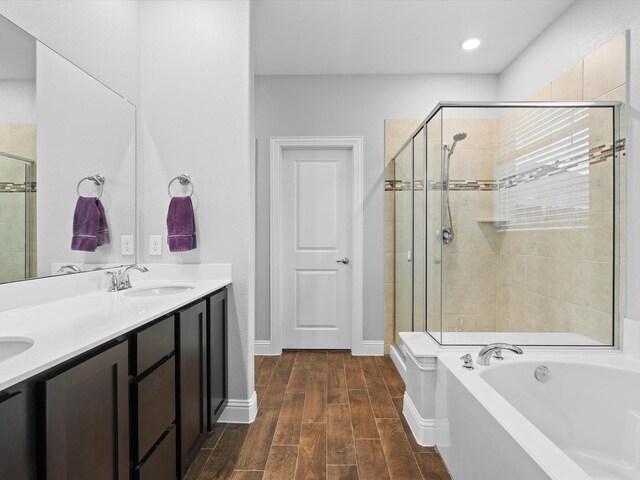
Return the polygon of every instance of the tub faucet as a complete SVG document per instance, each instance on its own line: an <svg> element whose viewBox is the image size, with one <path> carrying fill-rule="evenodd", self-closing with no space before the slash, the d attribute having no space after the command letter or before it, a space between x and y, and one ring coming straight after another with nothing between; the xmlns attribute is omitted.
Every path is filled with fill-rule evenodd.
<svg viewBox="0 0 640 480"><path fill-rule="evenodd" d="M493 355L497 353L502 357L502 351L507 350L511 351L519 355L523 355L523 350L519 347L504 343L494 343L483 347L478 356L477 364L486 366L490 364L490 360Z"/></svg>

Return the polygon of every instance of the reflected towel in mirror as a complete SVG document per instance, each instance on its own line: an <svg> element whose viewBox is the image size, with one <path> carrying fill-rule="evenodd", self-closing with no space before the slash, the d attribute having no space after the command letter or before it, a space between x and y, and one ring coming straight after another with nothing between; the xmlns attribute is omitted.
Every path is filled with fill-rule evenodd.
<svg viewBox="0 0 640 480"><path fill-rule="evenodd" d="M94 197L84 197L80 196L77 201L74 213L73 225L72 250L92 252L99 246L108 244L110 240L105 210L100 200Z"/></svg>

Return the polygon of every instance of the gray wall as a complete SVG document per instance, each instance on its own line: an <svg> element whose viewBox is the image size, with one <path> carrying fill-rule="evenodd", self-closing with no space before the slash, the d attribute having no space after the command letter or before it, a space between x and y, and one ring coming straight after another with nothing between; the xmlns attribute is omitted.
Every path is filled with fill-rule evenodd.
<svg viewBox="0 0 640 480"><path fill-rule="evenodd" d="M139 257L144 263L232 263L233 285L229 292L229 396L236 401L250 399L254 391L253 356L253 292L253 194L252 113L251 96L253 75L250 58L250 4L247 0L205 1L164 0L140 2L141 80L141 122L139 137L144 159L139 183L139 197L141 250ZM193 195L198 237L198 248L190 252L171 253L164 242L161 256L148 256L148 236L158 234L166 240L167 185L169 180L181 172L190 173L195 188Z"/></svg>
<svg viewBox="0 0 640 480"><path fill-rule="evenodd" d="M257 186L256 304L256 340L270 340L269 235L269 140L271 136L364 136L364 339L382 341L384 337L384 265L383 240L384 120L395 118L424 118L439 100L465 100L488 101L496 100L498 95L498 78L493 75L305 75L301 76L255 76L255 134L258 139Z"/></svg>

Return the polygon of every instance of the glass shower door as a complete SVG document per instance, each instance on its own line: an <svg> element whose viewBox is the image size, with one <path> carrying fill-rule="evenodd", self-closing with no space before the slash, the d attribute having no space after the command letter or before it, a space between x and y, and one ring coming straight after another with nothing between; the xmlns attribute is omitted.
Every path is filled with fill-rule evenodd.
<svg viewBox="0 0 640 480"><path fill-rule="evenodd" d="M36 215L32 205L32 185L33 165L11 154L0 154L0 264L4 266L0 271L0 283L21 280L30 277L32 268L32 245L35 235L32 218Z"/></svg>
<svg viewBox="0 0 640 480"><path fill-rule="evenodd" d="M426 323L426 331L440 343L442 339L442 244L439 238L442 220L442 196L443 192L442 171L442 155L443 151L442 134L442 113L438 112L426 125L426 144L425 177L424 185L425 193L425 261L424 265L425 271L426 303L425 307Z"/></svg>
<svg viewBox="0 0 640 480"><path fill-rule="evenodd" d="M426 146L426 128L423 127L413 138L413 245L414 252L413 271L413 331L425 331L425 250L425 203L426 199L425 192Z"/></svg>
<svg viewBox="0 0 640 480"><path fill-rule="evenodd" d="M413 257L413 143L411 140L395 159L394 201L395 215L395 289L394 293L395 299L395 321L394 330L395 342L399 343L398 332L413 331L413 271L412 267Z"/></svg>

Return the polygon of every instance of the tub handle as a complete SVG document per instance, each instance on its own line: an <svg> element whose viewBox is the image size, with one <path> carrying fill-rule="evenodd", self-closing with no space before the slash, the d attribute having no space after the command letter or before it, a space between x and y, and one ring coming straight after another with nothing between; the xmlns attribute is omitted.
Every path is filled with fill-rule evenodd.
<svg viewBox="0 0 640 480"><path fill-rule="evenodd" d="M472 356L470 354L466 354L462 356L461 355L460 359L463 360L463 368L471 370L472 369L474 369L473 360Z"/></svg>

